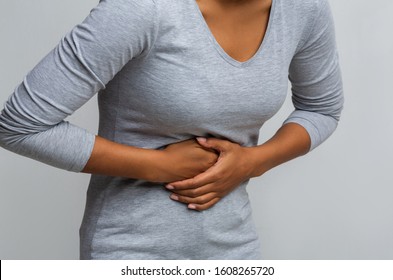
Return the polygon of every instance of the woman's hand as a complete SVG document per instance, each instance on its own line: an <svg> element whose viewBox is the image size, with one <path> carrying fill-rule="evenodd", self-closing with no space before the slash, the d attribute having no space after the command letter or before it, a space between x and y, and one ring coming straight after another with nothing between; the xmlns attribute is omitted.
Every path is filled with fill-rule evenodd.
<svg viewBox="0 0 393 280"><path fill-rule="evenodd" d="M203 138L197 138L200 145L208 149L213 149L220 153L217 161L212 167L190 179L174 182L167 185L166 188L173 192L170 197L174 200L188 204L188 208L200 211L205 210L211 207L243 182L248 179L255 176L254 172L255 162L253 161L252 148L242 147L238 144L229 141L212 138L207 139Z"/></svg>
<svg viewBox="0 0 393 280"><path fill-rule="evenodd" d="M278 165L305 154L309 151L311 143L310 137L306 129L295 123L287 123L280 128L273 137L263 144L255 147L242 147L238 144L223 140L211 138L210 139L198 138L199 145L209 149L213 149L219 152L219 157L216 163L206 171L198 175L193 178L168 184L166 187L173 192L170 198L188 204L189 208L201 211L211 207L240 184L249 178L259 176Z"/></svg>
<svg viewBox="0 0 393 280"><path fill-rule="evenodd" d="M194 139L184 141L168 145L164 150L158 151L160 156L156 165L154 175L151 181L162 182L170 182L188 179L196 176L204 172L216 163L219 154L213 149L202 146Z"/></svg>

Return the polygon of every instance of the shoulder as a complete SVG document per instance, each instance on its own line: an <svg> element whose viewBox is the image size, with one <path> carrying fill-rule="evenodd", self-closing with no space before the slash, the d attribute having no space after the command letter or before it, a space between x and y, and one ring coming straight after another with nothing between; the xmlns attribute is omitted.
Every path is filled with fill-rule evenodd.
<svg viewBox="0 0 393 280"><path fill-rule="evenodd" d="M281 3L283 14L283 18L288 20L292 30L298 39L298 50L304 46L308 41L313 40L313 37L318 37L321 31L325 30L327 26L333 26L333 19L331 15L330 5L328 0L300 0L296 1L290 0L272 0Z"/></svg>
<svg viewBox="0 0 393 280"><path fill-rule="evenodd" d="M281 0L284 2L288 5L289 5L295 8L297 12L307 17L311 16L312 18L315 14L315 12L319 12L321 10L327 5L328 5L328 0L302 0L298 1L286 0Z"/></svg>
<svg viewBox="0 0 393 280"><path fill-rule="evenodd" d="M328 5L328 0L300 0L296 1L290 0L272 0L279 2L275 4L280 4L285 17L285 13L288 16L293 16L301 23L307 24L316 20L318 16Z"/></svg>
<svg viewBox="0 0 393 280"><path fill-rule="evenodd" d="M155 15L155 10L157 9L156 4L156 0L99 0L99 4L96 8L106 9L111 10L113 14L117 14L120 16L125 17L128 15L134 15L138 12L141 17Z"/></svg>
<svg viewBox="0 0 393 280"><path fill-rule="evenodd" d="M104 3L108 5L110 5L114 7L121 7L127 10L131 8L135 8L143 10L146 10L155 9L156 4L157 0L108 0L100 0L99 3Z"/></svg>
<svg viewBox="0 0 393 280"><path fill-rule="evenodd" d="M153 27L155 30L157 23L158 12L157 9L156 0L100 0L98 5L92 10L92 17L95 13L98 21L105 21L100 23L103 25L107 24L113 26L114 32L126 32L135 30L134 27L138 27L138 30L149 30Z"/></svg>

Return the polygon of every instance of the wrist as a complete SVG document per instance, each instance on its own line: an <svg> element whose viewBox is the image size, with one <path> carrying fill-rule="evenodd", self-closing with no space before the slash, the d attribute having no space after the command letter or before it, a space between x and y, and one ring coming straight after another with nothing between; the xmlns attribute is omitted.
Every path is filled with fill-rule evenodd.
<svg viewBox="0 0 393 280"><path fill-rule="evenodd" d="M152 182L165 182L166 180L165 175L166 173L164 169L167 162L165 152L161 150L146 150L146 155L144 161L146 168L144 168L144 172L143 176L145 180Z"/></svg>
<svg viewBox="0 0 393 280"><path fill-rule="evenodd" d="M263 145L252 147L246 147L245 149L247 150L249 162L250 162L250 178L257 177L261 176L262 175L274 167L274 156L275 152L273 148L269 145L263 144Z"/></svg>

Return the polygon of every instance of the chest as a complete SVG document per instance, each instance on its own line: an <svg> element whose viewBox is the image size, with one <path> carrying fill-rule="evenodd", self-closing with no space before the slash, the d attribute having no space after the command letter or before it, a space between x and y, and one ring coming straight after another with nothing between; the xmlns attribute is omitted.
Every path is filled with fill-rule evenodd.
<svg viewBox="0 0 393 280"><path fill-rule="evenodd" d="M130 61L108 86L107 93L102 95L103 103L108 104L115 100L117 109L116 116L128 127L123 130L134 131L143 123L143 132L149 134L158 129L169 135L205 135L210 134L232 139L231 135L255 135L264 122L274 115L280 108L287 94L288 78L288 67L290 62L292 45L285 44L291 41L282 31L287 29L272 29L272 24L265 32L263 42L255 53L245 61L236 60L241 57L230 56L231 48L223 48L214 37L209 26L195 4L194 8L188 5L182 10L168 12L161 23L159 35L152 50L146 58ZM119 99L113 99L108 92L119 92Z"/></svg>
<svg viewBox="0 0 393 280"><path fill-rule="evenodd" d="M123 123L144 123L153 129L157 128L170 134L177 135L181 134L196 135L217 135L230 139L231 135L256 133L262 125L278 111L285 99L287 92L287 74L285 70L285 65L278 60L270 59L264 63L256 63L247 67L235 67L218 54L213 48L206 52L200 52L195 45L191 50L180 52L182 55L167 55L162 57L157 54L150 62L140 63L131 63L127 65L115 80L113 85L121 94L119 106ZM193 55L194 51L200 55Z"/></svg>
<svg viewBox="0 0 393 280"><path fill-rule="evenodd" d="M231 57L235 60L242 62L246 61L253 57L258 50L264 39L269 22L271 7L271 0L259 1L252 0L244 2L234 2L234 4L218 5L219 2L203 0L196 0L198 12L202 15L201 20L212 37L223 50Z"/></svg>

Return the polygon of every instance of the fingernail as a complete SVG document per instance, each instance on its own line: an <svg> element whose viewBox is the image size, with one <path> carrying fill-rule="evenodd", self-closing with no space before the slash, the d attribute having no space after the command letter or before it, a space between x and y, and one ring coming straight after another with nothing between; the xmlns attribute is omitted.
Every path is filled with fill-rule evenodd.
<svg viewBox="0 0 393 280"><path fill-rule="evenodd" d="M203 137L197 137L197 140L200 142L206 142L207 139Z"/></svg>
<svg viewBox="0 0 393 280"><path fill-rule="evenodd" d="M173 186L168 184L167 186L166 184L166 188L170 190L176 189L173 187Z"/></svg>
<svg viewBox="0 0 393 280"><path fill-rule="evenodd" d="M195 210L196 208L197 207L193 204L189 204L188 207L190 209L191 209Z"/></svg>
<svg viewBox="0 0 393 280"><path fill-rule="evenodd" d="M179 199L177 195L173 194L169 197L172 199L178 201Z"/></svg>

